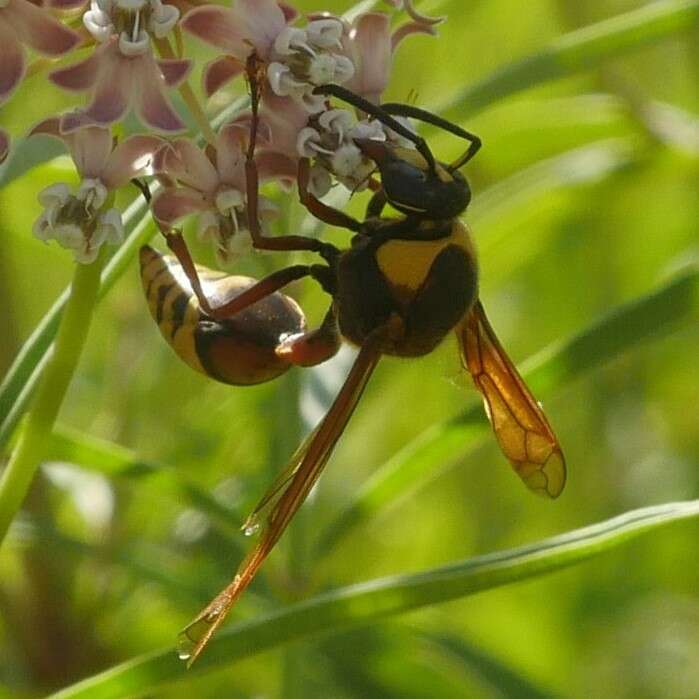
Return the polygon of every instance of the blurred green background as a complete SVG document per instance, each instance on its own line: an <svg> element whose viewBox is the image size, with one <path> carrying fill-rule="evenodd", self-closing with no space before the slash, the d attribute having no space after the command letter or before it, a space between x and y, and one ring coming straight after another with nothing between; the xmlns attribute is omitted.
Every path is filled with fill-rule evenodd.
<svg viewBox="0 0 699 699"><path fill-rule="evenodd" d="M613 359L586 370L609 337L597 337L555 375L540 374L540 397L566 451L569 482L559 501L547 502L526 492L490 438L469 441L384 497L378 496L338 534L337 518L385 462L429 428L480 402L460 368L452 339L423 360L382 360L319 485L229 621L247 620L322 591L390 574L415 571L538 540L644 505L695 498L699 492L699 326L697 268L699 262L698 3L652 2L650 8L684 11L684 20L652 35L635 30L603 60L596 59L594 35L572 31L645 6L636 0L521 2L512 0L421 2L420 11L449 15L437 38L412 37L399 48L386 100L406 100L413 92L418 105L442 113L483 137L484 148L466 170L476 197L466 216L480 251L483 302L504 345L517 363L588 328L614 308L652 293L683 275L690 281L644 314L640 332L621 323ZM346 355L315 371L295 371L267 386L235 389L194 374L166 346L147 312L135 260L100 305L78 370L63 408L50 463L44 466L0 556L0 697L38 697L144 652L173 645L177 633L229 579L248 543L236 528L337 389L349 362ZM151 691L144 677L142 690L157 697L510 698L690 699L699 697L699 539L691 522L644 537L593 561L560 573L424 609L363 628L305 639ZM72 261L57 245L45 246L30 235L41 187L72 177L69 160L60 158L38 166L0 189L0 377L72 275ZM37 76L26 82L0 115L15 136L50 110L65 108L70 100ZM516 61L552 50L565 77L540 82L550 64L530 59L504 81L510 94L468 89ZM302 231L310 222L288 195L273 192L284 212L281 230ZM313 285L292 289L313 320L321 318L326 301ZM428 129L424 133L444 161L456 155L462 144ZM308 0L295 4L304 10L347 11L349 2ZM257 274L285 260L267 256L245 267ZM358 215L366 202L360 195L347 208ZM330 240L346 242L345 232L321 231ZM193 245L199 260L213 262L207 249ZM204 59L212 54L189 42L194 54Z"/></svg>

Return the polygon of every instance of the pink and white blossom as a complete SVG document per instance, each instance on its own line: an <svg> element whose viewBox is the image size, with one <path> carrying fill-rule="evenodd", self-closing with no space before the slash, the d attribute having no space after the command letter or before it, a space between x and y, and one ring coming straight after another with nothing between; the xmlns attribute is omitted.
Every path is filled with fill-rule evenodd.
<svg viewBox="0 0 699 699"><path fill-rule="evenodd" d="M351 59L343 53L343 36L347 27L340 18L329 16L324 16L318 19L311 20L305 28L287 27L276 37L267 68L267 77L272 91L277 95L290 97L303 106L311 113L320 113L325 107L325 99L321 96L313 94L314 87L329 83L343 84L350 80L356 71Z"/></svg>
<svg viewBox="0 0 699 699"><path fill-rule="evenodd" d="M294 74L283 64L273 62L267 67L271 88L263 94L263 112L272 129L274 148L287 154L291 158L307 157L312 161L309 190L317 196L325 195L335 178L351 191L361 190L367 186L375 164L355 145L354 138L404 140L377 121L356 116L347 104L341 109L334 108L327 99L308 93L315 87L314 80L294 84ZM435 34L434 20L416 19L399 26L392 34L388 15L381 13L362 13L351 25L327 14L312 15L306 28L287 27L277 38L271 56L275 57L293 49L312 57L315 43L341 52L352 66L352 73L345 82L345 87L377 105L389 82L393 53L402 39L414 33ZM293 98L299 107L294 108L288 102ZM319 82L338 82L328 78ZM311 112L305 120L304 111Z"/></svg>
<svg viewBox="0 0 699 699"><path fill-rule="evenodd" d="M26 71L25 45L43 55L57 57L65 54L80 42L80 36L62 24L44 9L33 4L27 0L0 0L0 104L7 100L20 83Z"/></svg>
<svg viewBox="0 0 699 699"><path fill-rule="evenodd" d="M244 120L225 125L220 131L214 148L200 149L189 139L179 139L163 147L157 154L155 168L158 173L164 173L167 185L153 200L152 209L156 219L169 228L187 216L197 214L197 235L213 244L219 263L223 266L251 249L247 207L247 183L245 169L245 153L249 124ZM294 173L284 160L263 156L258 164L261 177L292 177ZM258 207L262 225L276 214L276 207L264 197L258 197Z"/></svg>
<svg viewBox="0 0 699 699"><path fill-rule="evenodd" d="M88 91L91 96L89 105L82 111L73 113L63 126L66 132L90 124L106 126L122 119L130 109L134 110L141 121L155 130L163 132L177 132L183 130L185 126L166 94L166 89L176 86L184 80L191 67L191 61L184 59L157 60L148 46L140 53L124 54L118 36L113 36L104 43L98 46L88 58L72 66L55 71L48 76L56 84L65 89L73 91Z"/></svg>
<svg viewBox="0 0 699 699"><path fill-rule="evenodd" d="M191 67L191 61L186 59L155 59L151 41L164 38L175 26L179 18L179 11L174 5L164 4L159 0L92 0L90 8L83 16L84 25L97 42L97 46L91 55L79 63L53 72L49 77L56 84L71 91L88 91L91 96L90 103L83 111L74 113L63 125L64 130L72 130L89 124L108 125L122 119L131 108L143 123L160 132L176 132L184 130L185 125L167 96L167 89L177 86L185 79Z"/></svg>
<svg viewBox="0 0 699 699"><path fill-rule="evenodd" d="M330 82L342 84L352 77L355 69L351 61L344 53L341 39L346 26L340 18L329 15L310 20L304 28L292 24L297 14L274 0L239 0L230 8L208 5L191 10L182 21L183 28L209 44L225 51L227 55L217 59L208 65L204 75L204 87L207 95L211 95L229 80L244 72L246 60L253 52L266 66L269 86L276 95L290 97L304 105L309 112L317 113L323 110L323 99L311 94L315 86Z"/></svg>
<svg viewBox="0 0 699 699"><path fill-rule="evenodd" d="M410 21L399 26L395 31L391 32L389 16L382 13L364 13L359 15L343 35L343 47L346 54L353 63L355 70L353 77L344 86L378 105L382 94L388 85L391 70L393 53L404 38L417 33L432 35L437 34L433 22Z"/></svg>
<svg viewBox="0 0 699 699"><path fill-rule="evenodd" d="M55 117L43 121L32 129L31 134L43 134L58 138L65 143L72 157L81 180L76 190L66 183L56 183L39 192L39 201L45 208L33 227L34 236L45 241L54 239L63 247L72 251L77 262L88 264L94 261L103 243L119 244L122 240L124 232L120 211L110 206L110 193L124 185L132 178L150 171L154 154L164 141L155 136L143 135L132 136L115 147L109 129L92 125L66 134L61 127L66 118Z"/></svg>
<svg viewBox="0 0 699 699"><path fill-rule="evenodd" d="M216 5L205 5L194 9L187 13L181 23L182 28L208 44L224 51L226 55L220 57L209 63L205 69L203 80L205 93L210 96L226 83L244 72L246 60L253 52L263 61L268 61L275 39L297 16L296 10L275 0L238 0L229 9Z"/></svg>

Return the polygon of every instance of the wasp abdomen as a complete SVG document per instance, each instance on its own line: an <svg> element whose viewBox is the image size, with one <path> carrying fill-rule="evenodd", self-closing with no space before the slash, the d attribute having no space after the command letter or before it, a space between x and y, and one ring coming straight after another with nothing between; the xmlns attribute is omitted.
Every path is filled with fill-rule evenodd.
<svg viewBox="0 0 699 699"><path fill-rule="evenodd" d="M306 326L305 318L298 304L291 298L279 292L270 295L229 318L217 320L202 311L182 268L175 258L162 255L146 245L140 255L142 282L152 316L166 341L190 367L219 381L235 385L250 385L270 380L284 373L291 365L275 354L275 350L286 336L303 332ZM243 276L230 276L197 265L203 290L212 308L223 304L252 286L258 280Z"/></svg>

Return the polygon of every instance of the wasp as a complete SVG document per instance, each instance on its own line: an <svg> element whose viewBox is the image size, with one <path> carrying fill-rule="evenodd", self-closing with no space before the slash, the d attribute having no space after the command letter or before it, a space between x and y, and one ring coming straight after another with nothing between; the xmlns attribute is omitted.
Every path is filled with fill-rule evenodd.
<svg viewBox="0 0 699 699"><path fill-rule="evenodd" d="M295 235L267 236L260 229L257 216L258 178L253 152L258 103L255 79L250 75L253 115L246 167L249 216L253 245L260 249L307 251L318 254L323 263L288 266L259 281L217 275L194 265L180 233L170 232L166 239L177 260L163 257L146 247L142 253L142 276L151 310L166 339L189 365L219 380L235 383L253 383L273 378L292 366L313 366L329 359L345 341L359 348L354 364L326 416L302 443L245 524L246 531L260 530L258 540L229 584L180 635L180 656L191 663L197 658L238 597L245 590L318 479L382 355L417 358L433 351L450 332L455 334L463 362L481 395L498 444L526 485L533 491L554 498L562 492L566 477L565 459L549 422L496 337L478 297L479 268L471 234L460 218L471 200L471 190L461 170L481 148L480 139L460 127L413 105L389 103L378 106L337 85L320 86L315 92L344 101L374 117L413 143L415 148L400 147L385 141L356 139L357 146L375 163L380 180L361 222L318 200L308 190L310 162L301 159L297 181L301 202L321 221L353 231L350 247L342 250L327 242ZM301 310L280 289L303 276L315 279L330 297L330 306L320 327L308 330ZM437 126L469 142L464 154L449 165L436 160L426 142L395 117L409 117ZM383 215L388 204L398 215Z"/></svg>

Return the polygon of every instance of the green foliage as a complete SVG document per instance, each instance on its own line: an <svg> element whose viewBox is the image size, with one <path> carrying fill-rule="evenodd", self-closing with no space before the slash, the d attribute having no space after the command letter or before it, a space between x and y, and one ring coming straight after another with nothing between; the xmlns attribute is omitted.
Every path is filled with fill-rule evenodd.
<svg viewBox="0 0 699 699"><path fill-rule="evenodd" d="M371 624L375 620L412 610L427 605L433 605L566 567L608 550L642 533L680 520L699 516L699 501L670 504L628 512L616 518L519 549L497 553L417 574L381 579L327 593L231 629L218 637L192 671L188 671L174 658L170 648L162 652L138 658L54 695L54 699L108 699L146 694L163 684L169 685L197 673L208 672L217 667L290 641L329 631L340 632L348 627Z"/></svg>
<svg viewBox="0 0 699 699"><path fill-rule="evenodd" d="M439 111L483 137L485 147L467 171L476 197L466 216L479 246L484 303L504 344L521 367L562 438L571 477L561 501L547 503L526 494L494 447L478 401L458 371L455 348L448 343L431 356L415 362L383 361L329 464L328 471L226 628L192 671L186 672L173 651L176 633L228 579L247 547L238 529L247 512L335 392L345 369L341 361L248 390L219 386L188 371L164 346L148 315L133 258L155 232L138 198L126 199L129 238L104 267L97 314L54 434L40 437L49 462L40 472L0 557L0 695L76 697L183 696L384 697L575 697L675 699L698 695L699 616L696 521L659 531L699 513L699 421L697 417L699 304L697 81L699 1L601 3L594 0L527 5L508 0L479 3L438 0L419 4L425 13L450 15L438 38L412 37L398 52L388 99L403 100L415 90L418 104ZM73 265L60 249L42 246L30 236L37 191L66 171L56 152L24 142L18 157L0 172L0 284L5 310L0 336L0 453L9 454L56 337ZM19 124L56 93L35 76L3 110L3 123ZM286 232L306 231L315 225L287 195L277 193ZM325 302L310 285L293 290L313 318L321 318ZM428 128L425 134L445 161L460 145ZM331 0L323 8L346 12L351 3ZM356 196L347 207L359 215L364 203ZM238 94L226 113L239 109L245 98ZM319 9L315 0L304 0L302 10ZM411 610L406 626L392 618Z"/></svg>

